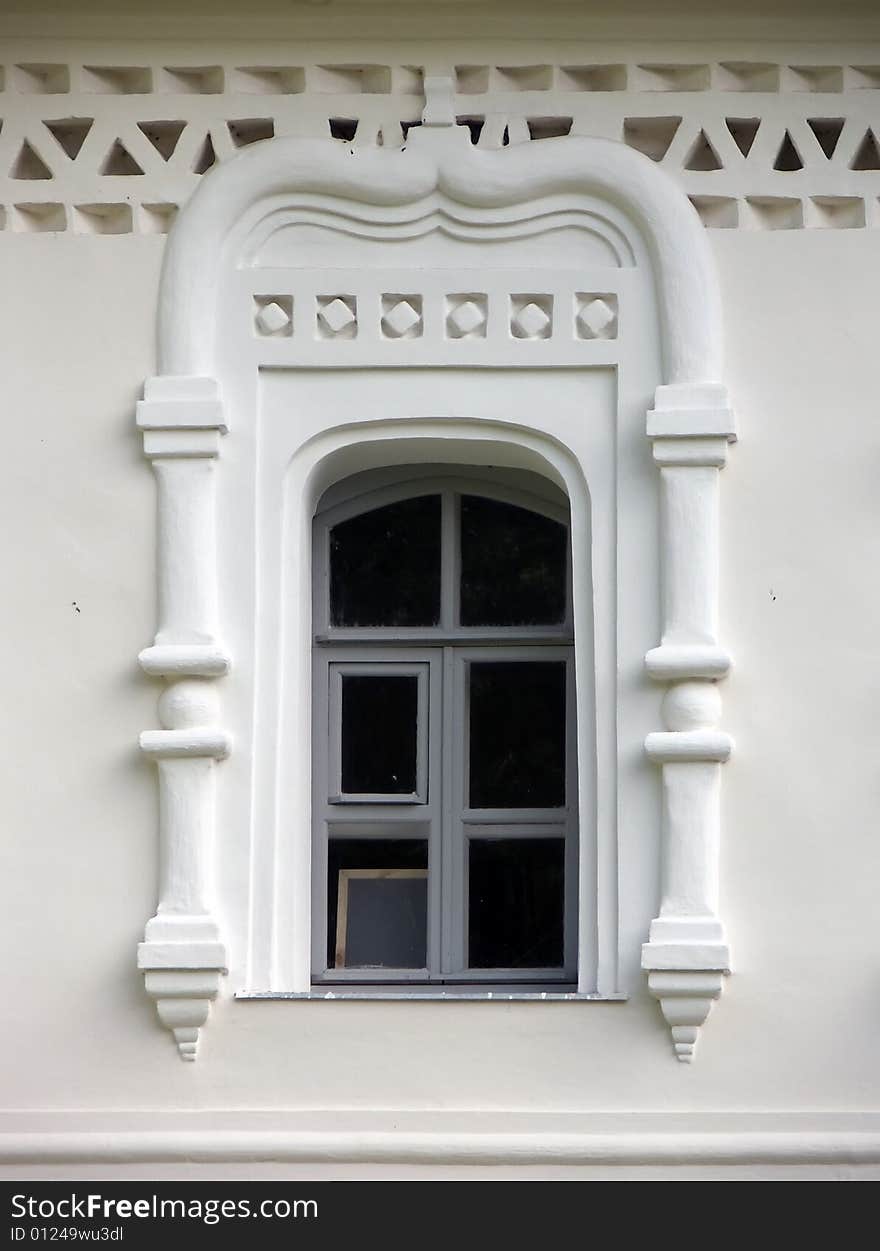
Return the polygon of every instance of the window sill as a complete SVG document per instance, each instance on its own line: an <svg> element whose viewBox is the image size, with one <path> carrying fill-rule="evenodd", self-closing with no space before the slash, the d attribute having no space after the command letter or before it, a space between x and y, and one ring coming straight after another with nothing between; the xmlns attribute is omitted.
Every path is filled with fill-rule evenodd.
<svg viewBox="0 0 880 1251"><path fill-rule="evenodd" d="M342 1000L487 1002L492 1001L517 1002L625 1002L629 997L623 993L607 994L559 991L475 990L460 990L448 991L399 988L366 987L354 988L316 988L306 992L242 991L236 992L234 999L244 1001L267 1000L302 1000L335 1001Z"/></svg>

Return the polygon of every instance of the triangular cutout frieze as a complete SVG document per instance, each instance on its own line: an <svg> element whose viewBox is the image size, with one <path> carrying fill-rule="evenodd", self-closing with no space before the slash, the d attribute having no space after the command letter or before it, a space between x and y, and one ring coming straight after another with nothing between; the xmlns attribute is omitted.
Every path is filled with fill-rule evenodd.
<svg viewBox="0 0 880 1251"><path fill-rule="evenodd" d="M688 152L684 165L684 169L692 171L713 171L721 169L723 165L717 153L708 138L704 130L701 130Z"/></svg>
<svg viewBox="0 0 880 1251"><path fill-rule="evenodd" d="M235 147L240 148L262 140L274 137L274 121L270 118L262 118L260 119L244 119L228 121L227 126L230 137Z"/></svg>
<svg viewBox="0 0 880 1251"><path fill-rule="evenodd" d="M200 175L206 173L209 169L215 165L217 159L211 136L207 135L199 150L193 165L193 172Z"/></svg>
<svg viewBox="0 0 880 1251"><path fill-rule="evenodd" d="M754 143L759 128L762 120L758 118L725 118L725 124L737 147L744 158L748 157Z"/></svg>
<svg viewBox="0 0 880 1251"><path fill-rule="evenodd" d="M880 146L873 129L869 129L862 139L850 164L850 169L857 171L880 170Z"/></svg>
<svg viewBox="0 0 880 1251"><path fill-rule="evenodd" d="M624 119L623 138L626 144L657 162L661 161L666 155L681 124L681 117L633 117ZM487 129L489 121L487 117Z"/></svg>
<svg viewBox="0 0 880 1251"><path fill-rule="evenodd" d="M53 178L52 172L28 141L24 139L12 167L11 174L12 179L31 180L44 180Z"/></svg>
<svg viewBox="0 0 880 1251"><path fill-rule="evenodd" d="M53 121L46 121L43 123L70 160L75 160L79 154L87 137L95 121L90 118L67 118Z"/></svg>
<svg viewBox="0 0 880 1251"><path fill-rule="evenodd" d="M819 143L826 158L830 159L834 154L844 126L844 119L822 118L808 118L807 123Z"/></svg>
<svg viewBox="0 0 880 1251"><path fill-rule="evenodd" d="M138 127L151 144L165 161L168 161L174 152L187 123L183 121L154 121L152 122L139 122Z"/></svg>
<svg viewBox="0 0 880 1251"><path fill-rule="evenodd" d="M116 139L106 157L99 171L101 175L130 176L143 175L144 171L120 140Z"/></svg>
<svg viewBox="0 0 880 1251"><path fill-rule="evenodd" d="M332 138L337 139L341 139L347 142L353 141L358 128L358 120L332 117L328 119L329 131Z"/></svg>
<svg viewBox="0 0 880 1251"><path fill-rule="evenodd" d="M781 144L778 150L773 166L773 170L784 172L793 172L803 169L803 162L791 137L790 132L786 130Z"/></svg>

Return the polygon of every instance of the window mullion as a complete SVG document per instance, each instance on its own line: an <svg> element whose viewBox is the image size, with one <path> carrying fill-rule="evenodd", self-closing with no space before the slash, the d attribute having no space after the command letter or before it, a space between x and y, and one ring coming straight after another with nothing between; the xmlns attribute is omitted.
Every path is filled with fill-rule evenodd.
<svg viewBox="0 0 880 1251"><path fill-rule="evenodd" d="M456 734L455 729L459 716L455 651L450 645L442 648L442 676L443 698L441 763L442 797L437 819L440 829L442 887L441 922L441 971L448 974L461 968L461 955L457 938L457 918L460 914L456 890L461 824L457 788L460 773L458 756L462 734Z"/></svg>
<svg viewBox="0 0 880 1251"><path fill-rule="evenodd" d="M458 605L459 599L460 555L458 537L458 494L446 489L442 494L441 542L441 628L447 633L457 630L459 620Z"/></svg>
<svg viewBox="0 0 880 1251"><path fill-rule="evenodd" d="M461 750L461 712L458 702L456 656L453 646L445 645L442 649L443 723L441 754L442 800L437 818L440 826L441 870L441 970L444 974L460 971L464 962L459 932L461 913L461 818L459 754ZM459 591L458 494L448 489L442 492L441 599L441 626L447 634L457 632Z"/></svg>
<svg viewBox="0 0 880 1251"><path fill-rule="evenodd" d="M427 958L429 980L440 977L443 966L443 937L445 929L444 909L445 905L442 877L444 858L443 836L444 808L443 779L443 753L445 726L442 655L433 651L429 661L428 758L428 799L427 812L429 823L428 939Z"/></svg>
<svg viewBox="0 0 880 1251"><path fill-rule="evenodd" d="M313 807L312 855L313 888L312 893L312 940L311 963L312 977L321 976L326 964L328 849L328 825L323 816L326 808L331 752L329 725L330 683L330 657L317 653L313 663L313 679L316 695L313 711L313 761L312 801Z"/></svg>

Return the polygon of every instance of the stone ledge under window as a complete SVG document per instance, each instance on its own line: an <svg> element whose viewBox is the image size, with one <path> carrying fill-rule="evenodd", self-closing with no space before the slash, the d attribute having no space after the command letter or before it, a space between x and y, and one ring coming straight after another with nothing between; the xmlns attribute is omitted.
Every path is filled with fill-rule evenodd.
<svg viewBox="0 0 880 1251"><path fill-rule="evenodd" d="M627 1002L628 996L622 993L606 994L559 991L535 991L497 990L493 991L471 990L440 991L399 988L363 987L355 989L341 988L314 989L306 992L244 991L236 992L234 999L243 1001L266 1000L315 1000L444 1001L462 1002L467 1001L486 1002L493 1001L516 1002Z"/></svg>

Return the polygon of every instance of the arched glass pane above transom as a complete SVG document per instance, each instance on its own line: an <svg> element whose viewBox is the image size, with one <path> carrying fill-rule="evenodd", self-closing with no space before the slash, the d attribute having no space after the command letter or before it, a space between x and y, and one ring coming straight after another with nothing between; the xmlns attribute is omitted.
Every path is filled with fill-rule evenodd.
<svg viewBox="0 0 880 1251"><path fill-rule="evenodd" d="M519 506L481 496L463 495L459 497L460 549L460 625L467 626L557 625L565 618L567 529L563 524Z"/></svg>
<svg viewBox="0 0 880 1251"><path fill-rule="evenodd" d="M402 497L405 487L396 488L397 497L381 503L382 491L373 497L374 505L342 517L327 528L326 601L317 612L331 630L396 629L425 631L500 628L564 628L569 617L569 548L566 509L554 508L550 516L541 500L535 508L484 491L481 483L463 480L436 492L419 491L417 483Z"/></svg>
<svg viewBox="0 0 880 1251"><path fill-rule="evenodd" d="M440 618L441 531L441 496L425 495L399 501L366 511L333 527L330 532L330 621L333 626L352 627L398 626L409 627L438 625Z"/></svg>

